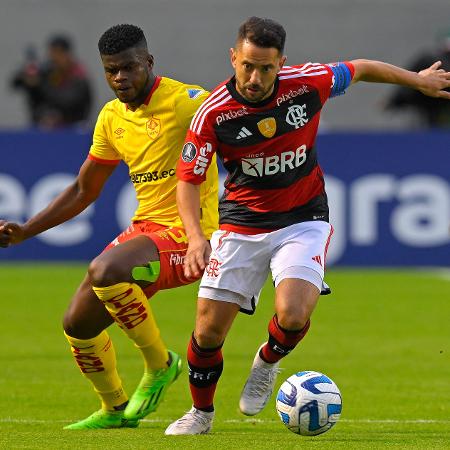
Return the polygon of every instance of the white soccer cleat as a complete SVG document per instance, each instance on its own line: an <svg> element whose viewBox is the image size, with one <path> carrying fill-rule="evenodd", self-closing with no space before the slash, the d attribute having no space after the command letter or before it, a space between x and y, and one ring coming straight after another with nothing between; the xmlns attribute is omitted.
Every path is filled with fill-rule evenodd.
<svg viewBox="0 0 450 450"><path fill-rule="evenodd" d="M194 407L192 407L185 415L168 426L165 431L165 435L188 435L207 434L211 429L214 416L214 412L207 412L199 410Z"/></svg>
<svg viewBox="0 0 450 450"><path fill-rule="evenodd" d="M263 344L258 350L254 359L250 374L242 391L239 403L239 407L241 412L246 415L251 416L255 415L261 411L267 403L273 391L275 383L278 373L280 373L279 362L272 364L267 363L260 358L259 354L260 350L266 344Z"/></svg>

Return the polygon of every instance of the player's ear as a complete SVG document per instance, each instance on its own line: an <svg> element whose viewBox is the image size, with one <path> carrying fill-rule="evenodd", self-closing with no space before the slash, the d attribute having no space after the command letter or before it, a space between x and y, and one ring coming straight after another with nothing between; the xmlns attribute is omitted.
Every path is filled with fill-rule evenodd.
<svg viewBox="0 0 450 450"><path fill-rule="evenodd" d="M235 68L236 66L236 52L234 48L232 47L229 52L230 52L230 59L232 67Z"/></svg>
<svg viewBox="0 0 450 450"><path fill-rule="evenodd" d="M280 58L279 63L279 69L280 71L285 64L287 59L287 57L288 56L284 55Z"/></svg>
<svg viewBox="0 0 450 450"><path fill-rule="evenodd" d="M148 55L147 60L150 70L152 70L154 65L154 59L153 55L149 54Z"/></svg>

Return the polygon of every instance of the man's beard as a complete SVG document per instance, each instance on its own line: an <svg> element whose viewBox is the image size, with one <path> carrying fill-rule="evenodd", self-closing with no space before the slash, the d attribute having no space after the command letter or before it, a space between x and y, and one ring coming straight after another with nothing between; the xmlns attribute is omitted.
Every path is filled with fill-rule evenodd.
<svg viewBox="0 0 450 450"><path fill-rule="evenodd" d="M273 85L270 86L267 90L263 91L260 87L261 86L249 85L245 85L243 86L239 86L241 92L245 93L248 92L247 88L252 88L256 90L251 97L244 95L243 96L245 99L251 102L256 103L266 98L271 91L273 87Z"/></svg>

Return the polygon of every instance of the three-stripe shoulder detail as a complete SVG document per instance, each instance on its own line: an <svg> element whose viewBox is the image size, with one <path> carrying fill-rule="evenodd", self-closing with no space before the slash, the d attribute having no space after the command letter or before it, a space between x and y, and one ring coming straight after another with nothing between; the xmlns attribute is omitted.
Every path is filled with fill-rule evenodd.
<svg viewBox="0 0 450 450"><path fill-rule="evenodd" d="M300 66L295 67L289 66L284 66L279 73L279 80L294 78L307 77L323 75L328 73L327 69L324 64L308 62Z"/></svg>
<svg viewBox="0 0 450 450"><path fill-rule="evenodd" d="M204 103L200 107L195 114L191 122L190 126L190 130L198 134L201 130L206 117L209 112L225 103L231 99L231 96L228 92L226 85L223 85L210 95Z"/></svg>

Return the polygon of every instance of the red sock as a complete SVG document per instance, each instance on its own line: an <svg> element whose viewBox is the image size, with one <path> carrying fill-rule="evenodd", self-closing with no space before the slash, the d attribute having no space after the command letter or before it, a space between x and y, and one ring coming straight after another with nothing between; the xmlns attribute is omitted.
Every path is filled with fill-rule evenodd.
<svg viewBox="0 0 450 450"><path fill-rule="evenodd" d="M300 330L285 330L279 325L276 314L274 315L270 322L268 327L269 335L268 341L260 351L260 357L265 361L269 363L275 363L291 352L295 347L303 338L306 334L310 326L310 320L308 320L304 327Z"/></svg>
<svg viewBox="0 0 450 450"><path fill-rule="evenodd" d="M194 407L198 409L210 412L214 410L213 402L216 386L223 369L222 345L216 348L211 349L201 348L195 339L193 333L188 346L187 356L189 368L189 380L192 399Z"/></svg>

